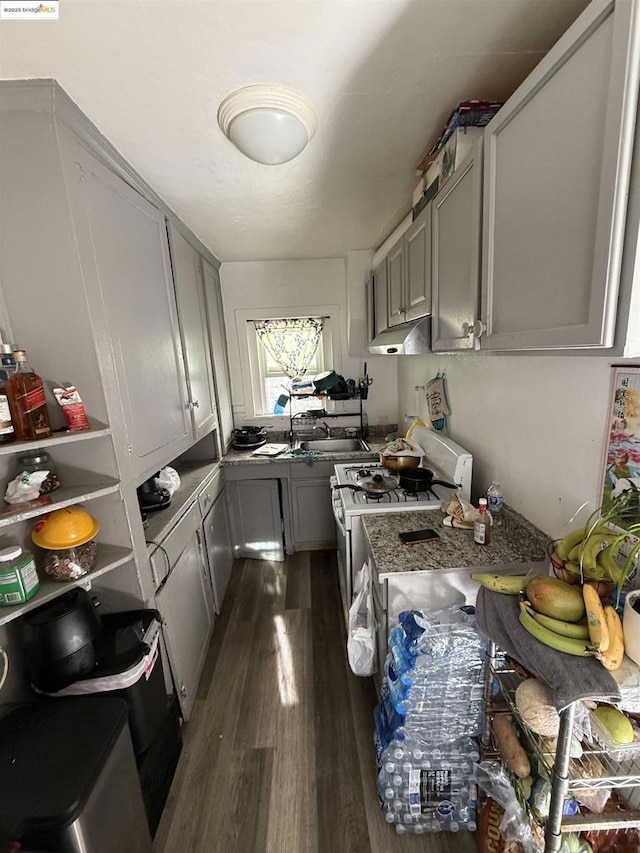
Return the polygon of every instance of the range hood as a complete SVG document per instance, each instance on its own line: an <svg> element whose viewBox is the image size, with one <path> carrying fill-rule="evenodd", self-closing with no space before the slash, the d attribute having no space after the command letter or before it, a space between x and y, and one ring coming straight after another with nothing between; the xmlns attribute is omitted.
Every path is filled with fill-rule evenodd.
<svg viewBox="0 0 640 853"><path fill-rule="evenodd" d="M376 355L418 355L431 353L431 318L427 317L410 324L405 324L388 329L378 335L370 341L368 348L369 352Z"/></svg>

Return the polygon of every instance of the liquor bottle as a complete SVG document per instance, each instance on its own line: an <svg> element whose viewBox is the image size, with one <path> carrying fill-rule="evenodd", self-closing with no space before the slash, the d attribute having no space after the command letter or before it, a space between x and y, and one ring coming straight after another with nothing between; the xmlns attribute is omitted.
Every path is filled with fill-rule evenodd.
<svg viewBox="0 0 640 853"><path fill-rule="evenodd" d="M491 539L491 518L487 510L487 498L479 498L479 508L474 519L474 540L477 544L488 545Z"/></svg>
<svg viewBox="0 0 640 853"><path fill-rule="evenodd" d="M2 343L0 346L0 362L1 366L0 371L0 379L5 380L13 373L15 372L16 366L16 362L14 354L14 345Z"/></svg>
<svg viewBox="0 0 640 853"><path fill-rule="evenodd" d="M0 377L0 445L8 444L16 439L16 435L11 414L8 393L6 386L6 380Z"/></svg>
<svg viewBox="0 0 640 853"><path fill-rule="evenodd" d="M14 426L18 440L33 440L45 438L51 435L51 429L46 404L44 385L42 379L28 366L26 354L22 349L15 352L16 366L15 372L9 376L6 383Z"/></svg>

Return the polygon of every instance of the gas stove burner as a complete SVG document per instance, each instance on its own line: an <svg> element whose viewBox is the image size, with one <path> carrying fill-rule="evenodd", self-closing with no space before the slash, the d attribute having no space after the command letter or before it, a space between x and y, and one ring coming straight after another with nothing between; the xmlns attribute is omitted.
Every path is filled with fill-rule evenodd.
<svg viewBox="0 0 640 853"><path fill-rule="evenodd" d="M390 500L389 493L382 493L380 494L368 494L366 497L367 502L374 503L378 503L388 501Z"/></svg>
<svg viewBox="0 0 640 853"><path fill-rule="evenodd" d="M359 478L363 478L371 476L371 470L366 468L362 468L357 471L357 477Z"/></svg>
<svg viewBox="0 0 640 853"><path fill-rule="evenodd" d="M420 493L416 492L411 492L403 489L402 494L405 500L410 501L416 501L420 500L423 495L429 496L429 492Z"/></svg>

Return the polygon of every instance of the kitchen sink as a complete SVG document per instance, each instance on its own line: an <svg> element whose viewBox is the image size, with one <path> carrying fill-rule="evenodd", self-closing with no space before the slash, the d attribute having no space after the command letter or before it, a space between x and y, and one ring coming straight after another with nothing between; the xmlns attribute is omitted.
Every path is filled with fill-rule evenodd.
<svg viewBox="0 0 640 853"><path fill-rule="evenodd" d="M356 451L360 452L364 451L369 452L370 448L362 439L356 438L337 438L307 439L297 442L300 449L312 451L337 452L352 452Z"/></svg>

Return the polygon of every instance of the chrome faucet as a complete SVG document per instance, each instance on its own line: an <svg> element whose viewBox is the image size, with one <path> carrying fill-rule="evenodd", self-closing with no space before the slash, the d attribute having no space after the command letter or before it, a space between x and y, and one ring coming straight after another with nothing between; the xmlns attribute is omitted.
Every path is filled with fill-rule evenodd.
<svg viewBox="0 0 640 853"><path fill-rule="evenodd" d="M312 431L314 432L319 430L324 432L326 437L329 438L331 437L331 428L327 425L325 421L321 421L314 426Z"/></svg>

